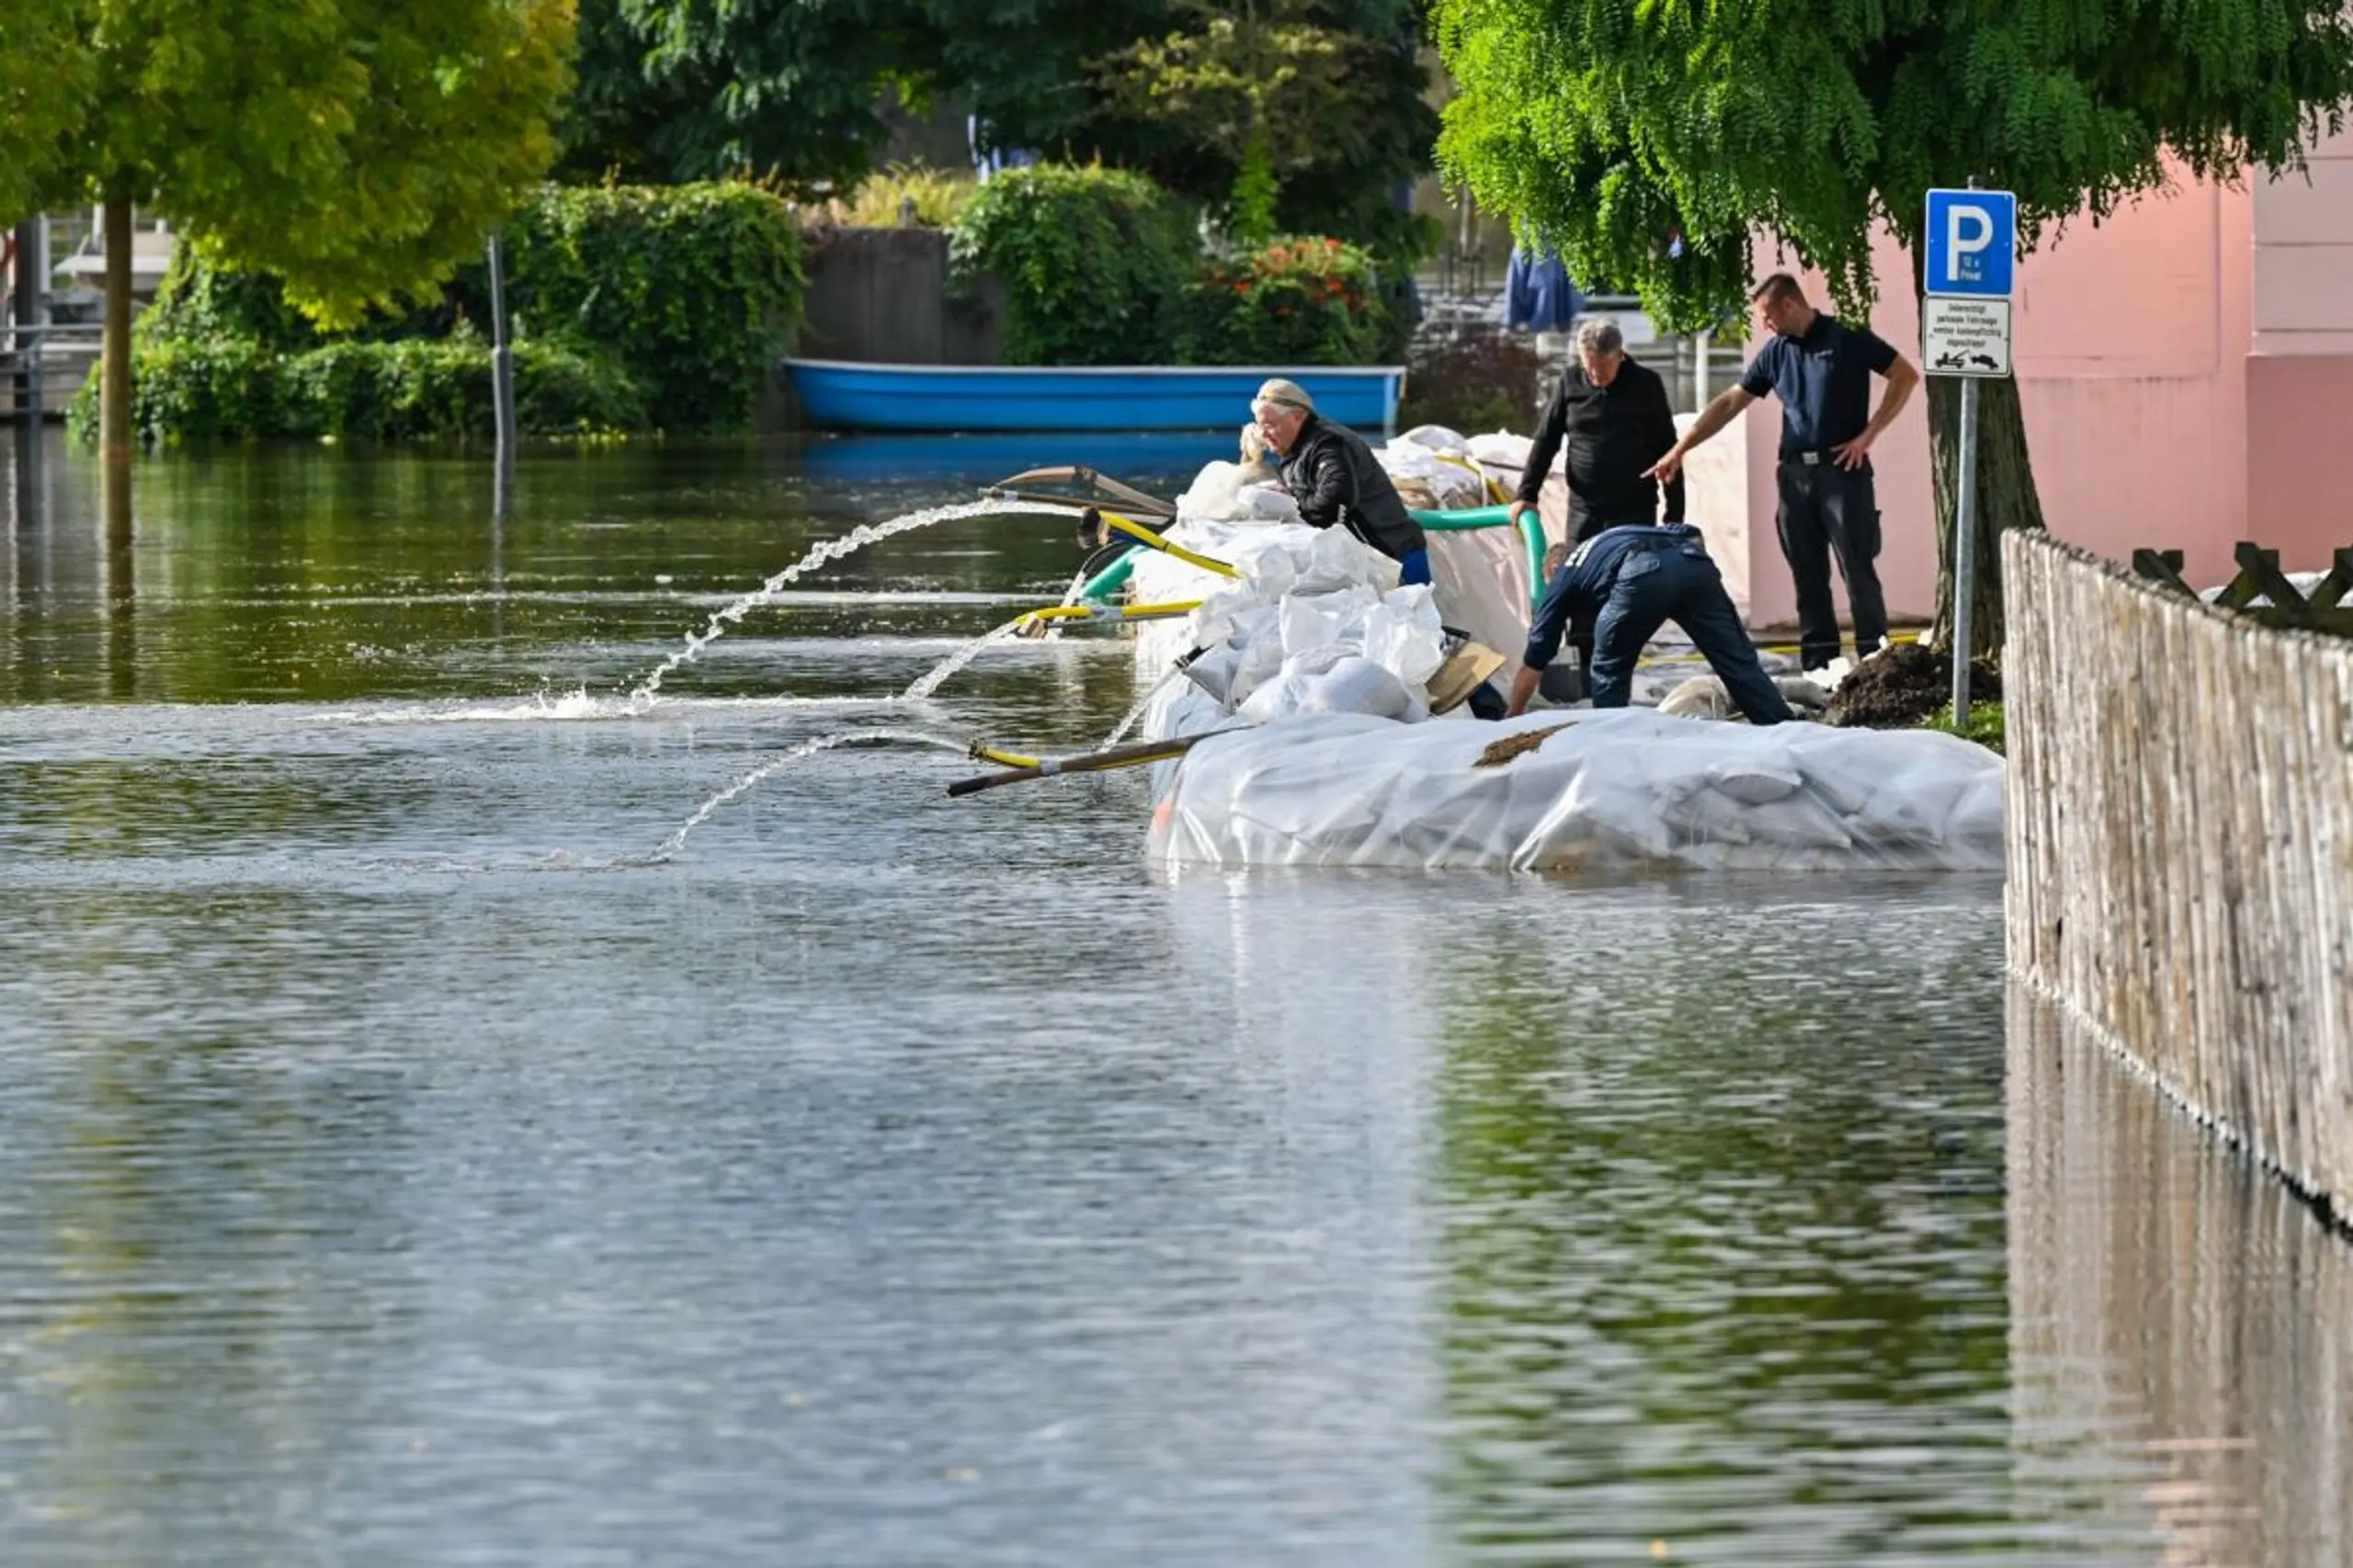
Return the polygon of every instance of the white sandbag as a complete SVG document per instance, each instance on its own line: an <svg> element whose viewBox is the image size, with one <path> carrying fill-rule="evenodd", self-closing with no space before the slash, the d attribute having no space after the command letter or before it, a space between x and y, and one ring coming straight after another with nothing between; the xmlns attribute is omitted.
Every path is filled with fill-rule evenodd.
<svg viewBox="0 0 2353 1568"><path fill-rule="evenodd" d="M1465 444L1465 449L1472 460L1482 464L1510 468L1516 472L1524 470L1535 444L1532 437L1510 432L1499 431L1471 437ZM1561 461L1564 461L1564 450Z"/></svg>
<svg viewBox="0 0 2353 1568"><path fill-rule="evenodd" d="M1670 719L1644 710L1532 715L1500 724L1403 724L1360 714L1301 714L1199 744L1170 770L1155 816L1151 853L1160 860L1213 864L1464 867L1529 869L1630 868L1995 870L2003 864L2002 759L1974 744L1932 732L1837 731L1803 723L1756 728ZM1500 758L1489 748L1514 740L1528 748Z"/></svg>
<svg viewBox="0 0 2353 1568"><path fill-rule="evenodd" d="M1458 456L1468 456L1468 445L1465 437L1460 433L1445 426L1435 425L1423 425L1404 432L1396 439L1427 448L1433 450Z"/></svg>
<svg viewBox="0 0 2353 1568"><path fill-rule="evenodd" d="M1427 715L1427 703L1419 702L1394 674L1359 654L1327 644L1286 660L1279 676L1257 688L1240 707L1236 716L1259 724L1298 714L1356 714L1404 722L1416 722Z"/></svg>

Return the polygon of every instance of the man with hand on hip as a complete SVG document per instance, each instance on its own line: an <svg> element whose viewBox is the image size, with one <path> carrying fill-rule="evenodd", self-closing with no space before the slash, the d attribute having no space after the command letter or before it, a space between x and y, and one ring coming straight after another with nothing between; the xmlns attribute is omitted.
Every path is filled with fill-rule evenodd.
<svg viewBox="0 0 2353 1568"><path fill-rule="evenodd" d="M1875 563L1882 541L1869 451L1905 405L1920 379L1917 369L1868 327L1850 327L1810 305L1793 277L1777 272L1751 293L1760 325L1772 334L1736 384L1711 403L1690 428L1649 472L1662 481L1676 476L1686 455L1768 392L1780 399L1783 415L1778 470L1779 536L1795 584L1802 667L1821 670L1842 648L1829 573L1834 553L1847 589L1859 656L1874 652L1888 635L1887 613ZM1889 382L1875 415L1869 408L1869 382L1874 373Z"/></svg>

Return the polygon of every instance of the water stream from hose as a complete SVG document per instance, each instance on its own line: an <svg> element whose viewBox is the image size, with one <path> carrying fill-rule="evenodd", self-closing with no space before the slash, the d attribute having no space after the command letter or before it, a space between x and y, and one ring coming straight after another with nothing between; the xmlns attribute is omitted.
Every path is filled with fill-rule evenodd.
<svg viewBox="0 0 2353 1568"><path fill-rule="evenodd" d="M959 648L908 687L901 696L901 700L918 700L929 698L946 681L967 667L990 646L1009 638L1029 617L1025 614L995 628Z"/></svg>
<svg viewBox="0 0 2353 1568"><path fill-rule="evenodd" d="M914 731L888 730L864 730L836 733L807 740L770 758L708 799L650 855L649 863L664 863L674 858L691 834L722 808L781 769L811 756L847 745L899 744L943 749L963 755L969 751L965 742Z"/></svg>
<svg viewBox="0 0 2353 1568"><path fill-rule="evenodd" d="M688 634L684 646L638 682L626 699L631 712L642 712L656 700L665 677L695 660L730 627L801 576L883 540L946 521L1018 511L1017 507L1003 501L984 500L924 509L881 523L860 525L847 535L819 543L800 559L767 580L760 587L716 612L700 631Z"/></svg>

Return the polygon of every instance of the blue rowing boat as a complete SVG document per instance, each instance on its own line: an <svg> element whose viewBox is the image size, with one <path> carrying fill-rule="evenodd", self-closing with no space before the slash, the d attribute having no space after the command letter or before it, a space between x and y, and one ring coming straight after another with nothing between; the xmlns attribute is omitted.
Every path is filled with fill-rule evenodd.
<svg viewBox="0 0 2353 1568"><path fill-rule="evenodd" d="M1233 428L1249 421L1251 396L1268 377L1284 376L1305 387L1325 417L1361 430L1379 433L1393 428L1405 375L1404 367L1008 367L913 365L787 358L785 364L807 424L822 428L876 431L1156 431Z"/></svg>

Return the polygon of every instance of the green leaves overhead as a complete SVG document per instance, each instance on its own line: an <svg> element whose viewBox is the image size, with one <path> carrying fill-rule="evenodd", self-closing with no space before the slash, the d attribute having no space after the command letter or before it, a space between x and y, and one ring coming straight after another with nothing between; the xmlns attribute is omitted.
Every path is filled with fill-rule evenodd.
<svg viewBox="0 0 2353 1568"><path fill-rule="evenodd" d="M39 28L32 46L58 73L34 101L46 124L45 143L22 164L0 155L0 167L31 171L13 183L0 174L0 222L48 204L124 198L165 212L201 246L285 275L294 295L324 321L349 320L370 303L427 291L473 253L553 155L550 121L570 86L571 0L10 0L8 29Z"/></svg>
<svg viewBox="0 0 2353 1568"><path fill-rule="evenodd" d="M1861 310L1871 297L1870 237L1879 222L1912 241L1927 188L1968 180L2018 192L2026 238L2087 210L2096 219L2165 180L2168 157L2203 176L2301 166L2302 146L2318 132L2339 130L2353 85L2353 27L2332 0L1435 0L1434 31L1463 95L1446 109L1440 164L1531 236L1556 244L1574 273L1634 287L1673 325L1696 328L1740 308L1749 280L1748 236L1768 227L1829 278L1843 308Z"/></svg>
<svg viewBox="0 0 2353 1568"><path fill-rule="evenodd" d="M9 0L0 10L0 222L11 222L35 210L42 185L68 155L85 118L97 70L78 27L83 0Z"/></svg>

